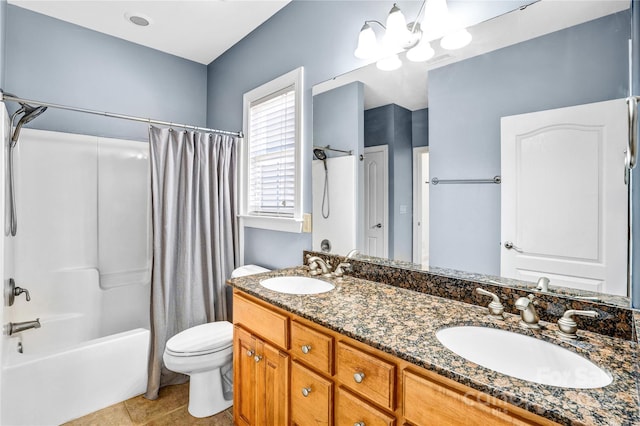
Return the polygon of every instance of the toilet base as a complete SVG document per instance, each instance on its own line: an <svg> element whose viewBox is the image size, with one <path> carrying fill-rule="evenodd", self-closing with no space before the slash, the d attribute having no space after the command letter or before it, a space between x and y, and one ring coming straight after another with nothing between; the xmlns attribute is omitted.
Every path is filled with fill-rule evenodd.
<svg viewBox="0 0 640 426"><path fill-rule="evenodd" d="M189 396L188 412L193 416L199 418L211 416L227 409L232 406L234 400L225 400L223 396L222 387L222 382L220 368L190 375Z"/></svg>

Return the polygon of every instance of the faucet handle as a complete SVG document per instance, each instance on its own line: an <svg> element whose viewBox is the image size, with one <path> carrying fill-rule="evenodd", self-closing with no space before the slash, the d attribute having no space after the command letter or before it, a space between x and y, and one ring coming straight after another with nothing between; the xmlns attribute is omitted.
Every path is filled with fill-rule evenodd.
<svg viewBox="0 0 640 426"><path fill-rule="evenodd" d="M337 265L335 271L332 273L337 277L341 277L343 276L345 272L350 272L352 267L351 263L346 262L342 262Z"/></svg>
<svg viewBox="0 0 640 426"><path fill-rule="evenodd" d="M490 296L494 299L489 303L488 307L490 316L499 319L504 319L503 311L504 313L504 307L497 295L481 288L476 288L476 292L481 295Z"/></svg>
<svg viewBox="0 0 640 426"><path fill-rule="evenodd" d="M15 287L14 291L14 295L17 296L18 296L23 293L25 293L26 300L27 302L31 300L31 298L28 290L24 288L19 287Z"/></svg>
<svg viewBox="0 0 640 426"><path fill-rule="evenodd" d="M561 318L557 322L559 328L557 332L559 337L567 339L577 339L577 324L573 318L573 315L578 315L590 317L594 318L598 318L599 316L598 312L594 311L580 310L567 310Z"/></svg>
<svg viewBox="0 0 640 426"><path fill-rule="evenodd" d="M550 281L549 278L543 276L538 279L536 288L535 289L542 292L548 292L549 290L549 285Z"/></svg>

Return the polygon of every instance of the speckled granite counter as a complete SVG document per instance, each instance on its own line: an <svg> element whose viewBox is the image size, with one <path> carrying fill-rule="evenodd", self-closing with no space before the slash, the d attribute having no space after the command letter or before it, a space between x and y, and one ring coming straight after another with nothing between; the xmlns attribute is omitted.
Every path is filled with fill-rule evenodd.
<svg viewBox="0 0 640 426"><path fill-rule="evenodd" d="M489 318L485 308L384 284L351 277L332 279L337 287L331 292L314 295L291 295L274 292L259 285L260 280L268 277L292 275L308 275L305 266L229 280L230 285L269 303L393 355L510 403L563 424L576 425L640 425L640 383L638 375L638 343L590 332L578 332L581 338L575 342L566 342L555 338L555 324L540 322L547 327L538 332L525 331L517 327L518 317L510 314L505 321L496 321ZM576 352L609 371L613 378L613 384L601 389L566 389L536 384L507 376L474 364L453 353L440 344L435 335L436 331L442 328L465 324L507 329L518 333L529 334L557 344ZM640 323L640 313L634 312L636 324Z"/></svg>

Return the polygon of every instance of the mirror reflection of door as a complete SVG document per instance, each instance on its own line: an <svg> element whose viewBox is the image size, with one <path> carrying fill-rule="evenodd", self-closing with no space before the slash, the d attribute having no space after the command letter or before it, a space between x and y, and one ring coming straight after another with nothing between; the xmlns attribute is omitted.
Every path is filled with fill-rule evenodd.
<svg viewBox="0 0 640 426"><path fill-rule="evenodd" d="M535 282L541 275L550 278L551 284L625 296L627 292L626 263L627 259L627 188L624 181L625 174L624 157L628 135L626 103L624 99L608 101L506 117L501 120L502 138L502 226L501 275Z"/></svg>
<svg viewBox="0 0 640 426"><path fill-rule="evenodd" d="M429 265L429 151L428 147L419 147L413 149L413 260L414 264Z"/></svg>
<svg viewBox="0 0 640 426"><path fill-rule="evenodd" d="M367 256L388 257L388 243L389 239L388 228L388 145L365 147L364 164L364 215L365 219L364 224L365 246L362 251Z"/></svg>

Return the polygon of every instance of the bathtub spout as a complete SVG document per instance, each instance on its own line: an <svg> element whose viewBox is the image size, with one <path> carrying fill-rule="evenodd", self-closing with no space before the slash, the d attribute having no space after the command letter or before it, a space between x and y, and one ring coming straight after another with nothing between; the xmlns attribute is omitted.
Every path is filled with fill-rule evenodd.
<svg viewBox="0 0 640 426"><path fill-rule="evenodd" d="M13 323L9 323L4 326L4 334L10 336L16 333L35 328L40 328L41 326L40 322L38 317L36 320L32 321L21 322Z"/></svg>

